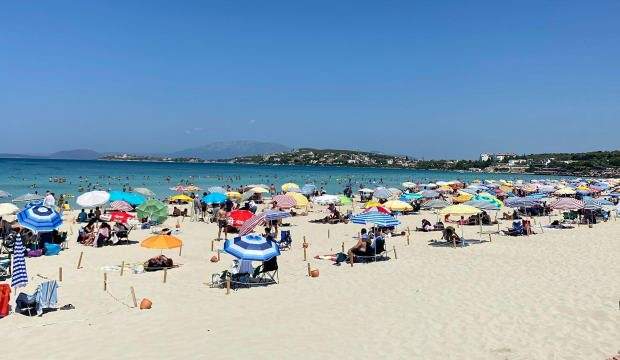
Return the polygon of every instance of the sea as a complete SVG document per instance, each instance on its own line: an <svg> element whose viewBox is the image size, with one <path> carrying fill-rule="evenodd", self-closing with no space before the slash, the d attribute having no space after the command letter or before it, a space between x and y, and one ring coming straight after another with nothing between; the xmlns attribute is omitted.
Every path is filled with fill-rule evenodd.
<svg viewBox="0 0 620 360"><path fill-rule="evenodd" d="M119 190L138 187L146 187L155 192L158 198L165 198L175 192L169 188L182 183L191 183L205 189L211 186L217 186L237 188L242 185L257 184L275 185L279 189L282 184L292 182L302 185L310 182L332 194L341 193L349 182L354 188L383 186L388 187L400 187L403 182L408 181L420 183L455 180L470 182L474 180L558 179L560 177L519 174L466 172L373 168L321 166L284 166L216 163L188 163L75 160L22 159L0 159L0 189L10 193L15 197L28 193L44 193L49 190L57 195L62 194L77 196L83 192L91 190Z"/></svg>

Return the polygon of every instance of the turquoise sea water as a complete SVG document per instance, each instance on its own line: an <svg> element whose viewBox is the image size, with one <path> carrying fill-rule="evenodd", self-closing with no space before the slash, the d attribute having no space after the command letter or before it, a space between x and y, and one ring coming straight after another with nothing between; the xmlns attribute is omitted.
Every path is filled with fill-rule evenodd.
<svg viewBox="0 0 620 360"><path fill-rule="evenodd" d="M398 187L405 181L422 182L457 179L467 181L478 179L516 179L551 178L547 176L523 175L391 169L306 166L273 166L225 164L161 163L88 161L23 159L0 159L0 189L12 193L14 197L30 192L37 191L42 194L47 190L57 193L79 195L80 190L86 190L88 186L106 190L120 190L126 185L134 187L146 187L151 189L161 198L173 193L169 188L184 180L195 184L205 189L210 186L236 186L260 183L269 185L273 183L279 188L281 184L292 181L301 185L310 182L323 187L329 193L339 193L350 180L356 190L361 185L372 188L377 186ZM50 182L50 177L58 177L67 179L65 183Z"/></svg>

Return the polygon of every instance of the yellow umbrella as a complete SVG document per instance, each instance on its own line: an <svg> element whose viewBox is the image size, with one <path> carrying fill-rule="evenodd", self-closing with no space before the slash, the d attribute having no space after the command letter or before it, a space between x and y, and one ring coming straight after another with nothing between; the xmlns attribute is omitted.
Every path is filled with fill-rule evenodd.
<svg viewBox="0 0 620 360"><path fill-rule="evenodd" d="M170 201L177 201L188 202L192 202L193 200L192 198L184 194L178 194L180 195L176 195L169 198Z"/></svg>
<svg viewBox="0 0 620 360"><path fill-rule="evenodd" d="M148 238L142 241L141 246L146 248L153 249L161 249L159 250L177 248L181 247L183 243L182 240L170 235L157 235Z"/></svg>
<svg viewBox="0 0 620 360"><path fill-rule="evenodd" d="M368 208L382 206L382 204L376 201L370 201L366 203L365 208Z"/></svg>
<svg viewBox="0 0 620 360"><path fill-rule="evenodd" d="M293 192L289 192L285 194L294 199L296 203L296 207L299 208L303 208L308 206L309 202L307 198L303 195L299 193Z"/></svg>
<svg viewBox="0 0 620 360"><path fill-rule="evenodd" d="M226 196L231 199L237 200L242 198L242 194L238 192L232 191L226 193Z"/></svg>
<svg viewBox="0 0 620 360"><path fill-rule="evenodd" d="M405 202L398 200L394 200L386 202L382 206L392 211L412 211L413 207L409 204Z"/></svg>
<svg viewBox="0 0 620 360"><path fill-rule="evenodd" d="M262 187L254 187L249 190L249 191L253 193L261 193L261 194L265 193L269 193L269 190L266 189Z"/></svg>
<svg viewBox="0 0 620 360"><path fill-rule="evenodd" d="M458 196L453 198L452 201L455 203L461 203L466 202L472 199L473 197L473 195L464 192L460 192Z"/></svg>
<svg viewBox="0 0 620 360"><path fill-rule="evenodd" d="M298 185L294 183L286 183L281 186L282 191L287 192L288 192L292 189L299 189L299 185Z"/></svg>
<svg viewBox="0 0 620 360"><path fill-rule="evenodd" d="M564 187L564 188L558 190L553 193L556 195L575 195L576 193L576 191L568 187Z"/></svg>
<svg viewBox="0 0 620 360"><path fill-rule="evenodd" d="M455 205L449 206L441 210L440 210L439 214L444 216L446 215L467 216L476 215L482 212L481 210L469 205L465 205L459 204L461 205Z"/></svg>

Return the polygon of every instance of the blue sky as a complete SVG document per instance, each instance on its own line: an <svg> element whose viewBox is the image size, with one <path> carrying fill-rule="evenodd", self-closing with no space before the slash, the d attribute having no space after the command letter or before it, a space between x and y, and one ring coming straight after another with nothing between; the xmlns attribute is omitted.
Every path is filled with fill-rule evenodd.
<svg viewBox="0 0 620 360"><path fill-rule="evenodd" d="M619 1L520 1L516 2L400 1L52 1L32 2L3 2L0 14L0 122L3 134L0 152L33 152L34 143L38 153L79 147L105 151L169 151L221 140L253 139L283 143L287 145L376 150L432 158L471 158L483 151L538 152L620 149L620 50Z"/></svg>

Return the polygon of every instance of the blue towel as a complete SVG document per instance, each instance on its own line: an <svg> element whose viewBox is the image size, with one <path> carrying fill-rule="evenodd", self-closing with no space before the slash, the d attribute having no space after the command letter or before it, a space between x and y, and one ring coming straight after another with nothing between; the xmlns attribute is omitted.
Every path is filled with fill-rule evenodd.
<svg viewBox="0 0 620 360"><path fill-rule="evenodd" d="M39 285L35 294L37 306L37 315L41 315L43 313L43 309L54 308L57 306L57 298L58 284L56 280L52 280L43 283Z"/></svg>

